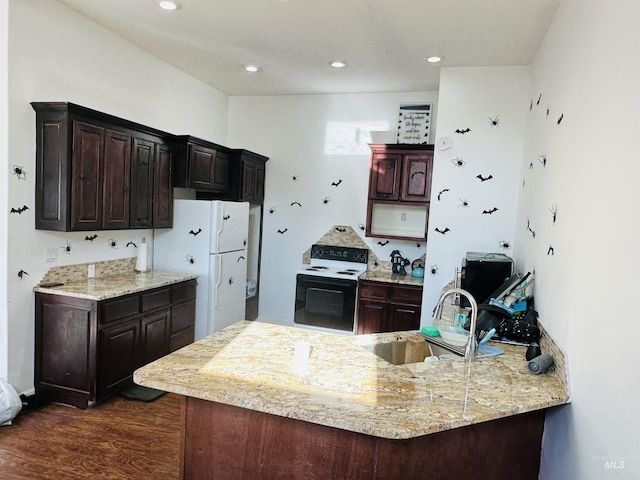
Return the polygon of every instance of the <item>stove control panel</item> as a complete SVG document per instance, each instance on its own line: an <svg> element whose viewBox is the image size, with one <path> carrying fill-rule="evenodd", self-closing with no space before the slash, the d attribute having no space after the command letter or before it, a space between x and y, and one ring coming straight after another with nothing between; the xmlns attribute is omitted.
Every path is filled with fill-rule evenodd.
<svg viewBox="0 0 640 480"><path fill-rule="evenodd" d="M311 258L314 259L330 260L366 264L368 260L368 250L366 249L339 246L314 244L311 249Z"/></svg>

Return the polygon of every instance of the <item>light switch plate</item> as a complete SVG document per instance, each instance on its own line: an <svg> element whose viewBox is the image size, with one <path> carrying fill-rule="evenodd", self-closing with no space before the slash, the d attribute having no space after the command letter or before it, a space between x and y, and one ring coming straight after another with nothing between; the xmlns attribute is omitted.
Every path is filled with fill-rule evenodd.
<svg viewBox="0 0 640 480"><path fill-rule="evenodd" d="M49 248L45 249L45 262L49 263L58 261L57 260L57 249L55 248Z"/></svg>

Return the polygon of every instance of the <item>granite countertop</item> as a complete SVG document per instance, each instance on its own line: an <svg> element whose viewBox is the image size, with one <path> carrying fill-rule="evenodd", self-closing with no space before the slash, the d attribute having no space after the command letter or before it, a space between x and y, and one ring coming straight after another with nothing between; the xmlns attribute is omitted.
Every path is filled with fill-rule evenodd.
<svg viewBox="0 0 640 480"><path fill-rule="evenodd" d="M359 345L393 341L413 334L408 332L347 336L257 322L242 321L141 368L134 373L134 381L141 385L202 399L388 439L405 439L568 403L569 396L556 372L537 375L528 373L524 346L500 345L505 354L467 364L461 358L394 366ZM295 357L296 343L306 340L312 347L307 361Z"/></svg>
<svg viewBox="0 0 640 480"><path fill-rule="evenodd" d="M68 282L58 286L49 286L35 285L34 292L52 294L99 301L169 285L197 278L197 275L153 270L145 273L136 273L132 271L120 274Z"/></svg>
<svg viewBox="0 0 640 480"><path fill-rule="evenodd" d="M410 273L404 275L394 274L390 272L372 271L369 270L359 277L360 280L365 280L392 283L412 285L423 286L424 280L423 278L412 277Z"/></svg>

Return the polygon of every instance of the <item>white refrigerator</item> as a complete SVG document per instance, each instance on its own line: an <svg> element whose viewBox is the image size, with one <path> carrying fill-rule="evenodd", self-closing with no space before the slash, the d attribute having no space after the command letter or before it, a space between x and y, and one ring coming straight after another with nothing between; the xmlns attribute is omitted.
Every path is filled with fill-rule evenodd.
<svg viewBox="0 0 640 480"><path fill-rule="evenodd" d="M154 230L153 269L160 270L193 273L198 275L197 285L195 339L198 340L231 324L245 319L248 227L249 223L249 202L238 202L175 199L174 204L173 228Z"/></svg>

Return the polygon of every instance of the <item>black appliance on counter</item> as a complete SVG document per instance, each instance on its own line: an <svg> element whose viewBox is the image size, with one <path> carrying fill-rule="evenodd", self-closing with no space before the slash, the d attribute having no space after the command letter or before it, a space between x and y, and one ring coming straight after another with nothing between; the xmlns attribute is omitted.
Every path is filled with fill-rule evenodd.
<svg viewBox="0 0 640 480"><path fill-rule="evenodd" d="M513 260L509 257L501 253L473 252L467 252L466 257L462 259L461 278L461 288L471 293L478 303L487 303L490 299L491 294L497 290L513 273ZM461 306L466 307L471 306L465 296L461 296Z"/></svg>
<svg viewBox="0 0 640 480"><path fill-rule="evenodd" d="M314 244L311 249L310 264L305 264L297 271L296 280L296 292L294 322L296 324L354 333L355 312L358 278L367 270L368 250L359 248Z"/></svg>

